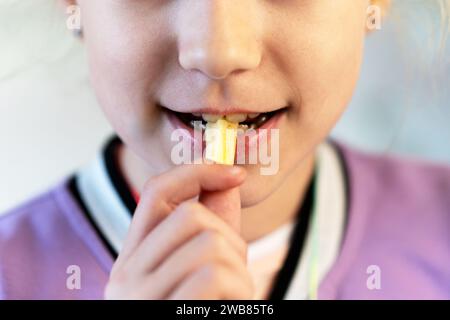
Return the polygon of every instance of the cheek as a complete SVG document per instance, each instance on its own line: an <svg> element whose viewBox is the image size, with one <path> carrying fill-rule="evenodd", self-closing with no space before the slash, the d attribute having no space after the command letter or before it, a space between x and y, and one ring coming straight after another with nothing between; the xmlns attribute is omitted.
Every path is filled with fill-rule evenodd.
<svg viewBox="0 0 450 320"><path fill-rule="evenodd" d="M292 40L288 47L286 58L287 64L291 66L289 75L291 83L295 84L294 90L296 94L294 104L299 105L297 121L301 121L304 133L320 139L327 135L347 106L353 93L359 75L362 59L365 34L364 21L364 15L359 11L354 13L354 17L338 18L330 19L330 23L323 23L318 27L302 33L297 44Z"/></svg>
<svg viewBox="0 0 450 320"><path fill-rule="evenodd" d="M138 17L133 17L113 12L83 18L86 31L85 40L89 61L91 82L102 108L114 127L123 128L128 128L137 132L151 128L148 121L157 121L154 105L148 105L153 102L149 97L153 96L156 89L155 85L160 82L160 77L164 74L165 62L170 51L169 42L161 38L161 34L165 34L164 26L151 23L142 20ZM152 21L150 16L148 21Z"/></svg>
<svg viewBox="0 0 450 320"><path fill-rule="evenodd" d="M362 59L363 45L362 47L363 39L358 37L349 41L346 39L339 39L327 46L321 45L320 48L316 48L315 55L304 58L300 64L298 71L294 76L299 86L301 113L302 120L311 124L318 123L323 127L324 123L334 124L347 106L352 95L359 75Z"/></svg>
<svg viewBox="0 0 450 320"><path fill-rule="evenodd" d="M327 137L350 101L358 78L362 59L365 34L365 9L361 6L351 10L339 12L337 14L310 20L305 19L298 23L298 29L294 32L291 24L273 33L277 35L271 44L272 51L275 55L273 61L277 61L276 72L282 72L294 93L291 103L294 107L286 125L280 133L281 155L280 161L282 169L289 171L307 156L322 141Z"/></svg>

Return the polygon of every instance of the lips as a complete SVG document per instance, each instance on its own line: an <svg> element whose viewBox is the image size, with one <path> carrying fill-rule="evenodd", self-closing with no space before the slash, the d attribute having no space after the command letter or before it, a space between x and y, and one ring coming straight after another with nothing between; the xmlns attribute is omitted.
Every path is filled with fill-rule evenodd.
<svg viewBox="0 0 450 320"><path fill-rule="evenodd" d="M172 130L176 130L171 133L177 132L177 136L171 136L172 141L187 143L193 148L194 162L206 149L205 132L206 134L206 124L218 123L218 119L223 118L230 122L238 123L238 129L243 130L238 132L235 159L246 159L242 164L247 164L246 161L250 161L248 164L252 164L250 155L256 155L256 158L262 152L267 152L268 148L268 144L270 144L270 150L273 150L272 141L273 129L278 130L281 123L288 112L289 107L285 107L275 110L256 114L252 112L244 113L212 113L216 111L209 109L207 113L191 113L174 111L160 105L163 112L166 116ZM278 141L279 138L279 132L275 136ZM266 147L261 149L263 143Z"/></svg>
<svg viewBox="0 0 450 320"><path fill-rule="evenodd" d="M168 112L168 113L186 126L192 129L198 129L205 130L207 122L215 122L220 119L223 118L232 123L238 123L238 128L243 130L254 129L258 129L264 127L272 119L284 112L287 108L282 108L277 110L261 113L233 113L225 114L215 113L217 114L209 113L187 113L174 111L167 108L163 107L164 111Z"/></svg>

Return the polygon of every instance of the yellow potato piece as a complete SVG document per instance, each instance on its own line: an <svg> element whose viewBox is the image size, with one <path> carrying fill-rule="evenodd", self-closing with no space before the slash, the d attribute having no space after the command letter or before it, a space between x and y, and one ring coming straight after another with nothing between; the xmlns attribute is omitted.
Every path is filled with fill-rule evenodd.
<svg viewBox="0 0 450 320"><path fill-rule="evenodd" d="M220 119L215 123L208 122L205 131L205 138L206 144L205 159L212 161L219 164L233 165L235 156L237 133L238 124L236 123L229 122L225 119Z"/></svg>

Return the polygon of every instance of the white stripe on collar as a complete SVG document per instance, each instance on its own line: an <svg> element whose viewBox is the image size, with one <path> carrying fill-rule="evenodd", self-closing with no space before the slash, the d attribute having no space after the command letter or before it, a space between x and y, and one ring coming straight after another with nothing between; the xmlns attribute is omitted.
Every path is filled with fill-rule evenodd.
<svg viewBox="0 0 450 320"><path fill-rule="evenodd" d="M318 285L333 264L339 252L345 218L345 182L338 154L334 147L329 142L325 142L317 148L318 170L317 182L315 198L313 206L316 206L309 225L305 241L305 246L302 251L299 263L296 267L292 280L286 292L285 299L308 299L312 277L312 263L317 262L317 269L316 278ZM106 169L103 154L99 153L93 162L81 169L76 176L76 182L82 199L98 227L116 252L120 252L129 226L131 222L131 215L122 200L118 192L113 185ZM249 252L258 251L258 249L250 244ZM261 244L267 238L263 236L255 245ZM291 233L293 228L285 228L285 231Z"/></svg>
<svg viewBox="0 0 450 320"><path fill-rule="evenodd" d="M129 212L113 185L107 172L105 163L102 152L96 156L94 161L80 170L76 177L76 181L81 197L85 204L89 212L100 230L116 252L120 252L128 229L131 222L131 217Z"/></svg>
<svg viewBox="0 0 450 320"><path fill-rule="evenodd" d="M310 296L311 292L310 287L319 285L333 264L339 254L341 241L343 234L346 213L345 212L346 200L345 189L345 180L344 175L336 148L329 143L324 143L318 147L318 172L316 189L317 193L314 200L314 211L309 224L305 247L301 254L300 261L293 276L285 297L286 300L315 298ZM314 263L317 267L317 271L314 270ZM313 291L318 290L317 286Z"/></svg>

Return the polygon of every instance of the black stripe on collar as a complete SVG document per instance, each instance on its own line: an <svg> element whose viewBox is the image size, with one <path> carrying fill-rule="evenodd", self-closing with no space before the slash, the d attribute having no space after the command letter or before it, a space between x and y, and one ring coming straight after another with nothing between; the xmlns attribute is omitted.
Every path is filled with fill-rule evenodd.
<svg viewBox="0 0 450 320"><path fill-rule="evenodd" d="M103 150L103 156L108 176L111 181L121 200L130 213L130 215L133 215L136 209L137 205L136 201L133 196L131 192L130 188L123 174L120 169L118 161L118 156L117 151L122 142L118 136L114 135L106 144Z"/></svg>
<svg viewBox="0 0 450 320"><path fill-rule="evenodd" d="M78 188L76 181L76 175L72 175L69 180L68 185L69 190L85 216L91 226L94 228L95 232L104 246L111 255L115 260L117 258L118 254L100 229L98 225L95 221L82 198L81 194Z"/></svg>
<svg viewBox="0 0 450 320"><path fill-rule="evenodd" d="M343 230L342 232L343 236L341 242L341 246L346 233L349 219L349 215L352 197L351 192L350 183L349 168L345 158L344 152L339 144L334 140L330 138L330 142L332 146L336 151L340 165L344 183L345 203L344 212L345 216L344 217Z"/></svg>
<svg viewBox="0 0 450 320"><path fill-rule="evenodd" d="M310 180L310 182L302 204L298 212L296 224L290 239L290 246L286 257L282 267L278 273L269 297L270 300L282 300L286 294L296 269L300 262L301 253L304 249L309 223L312 213L314 198L314 191L316 180L316 171Z"/></svg>

